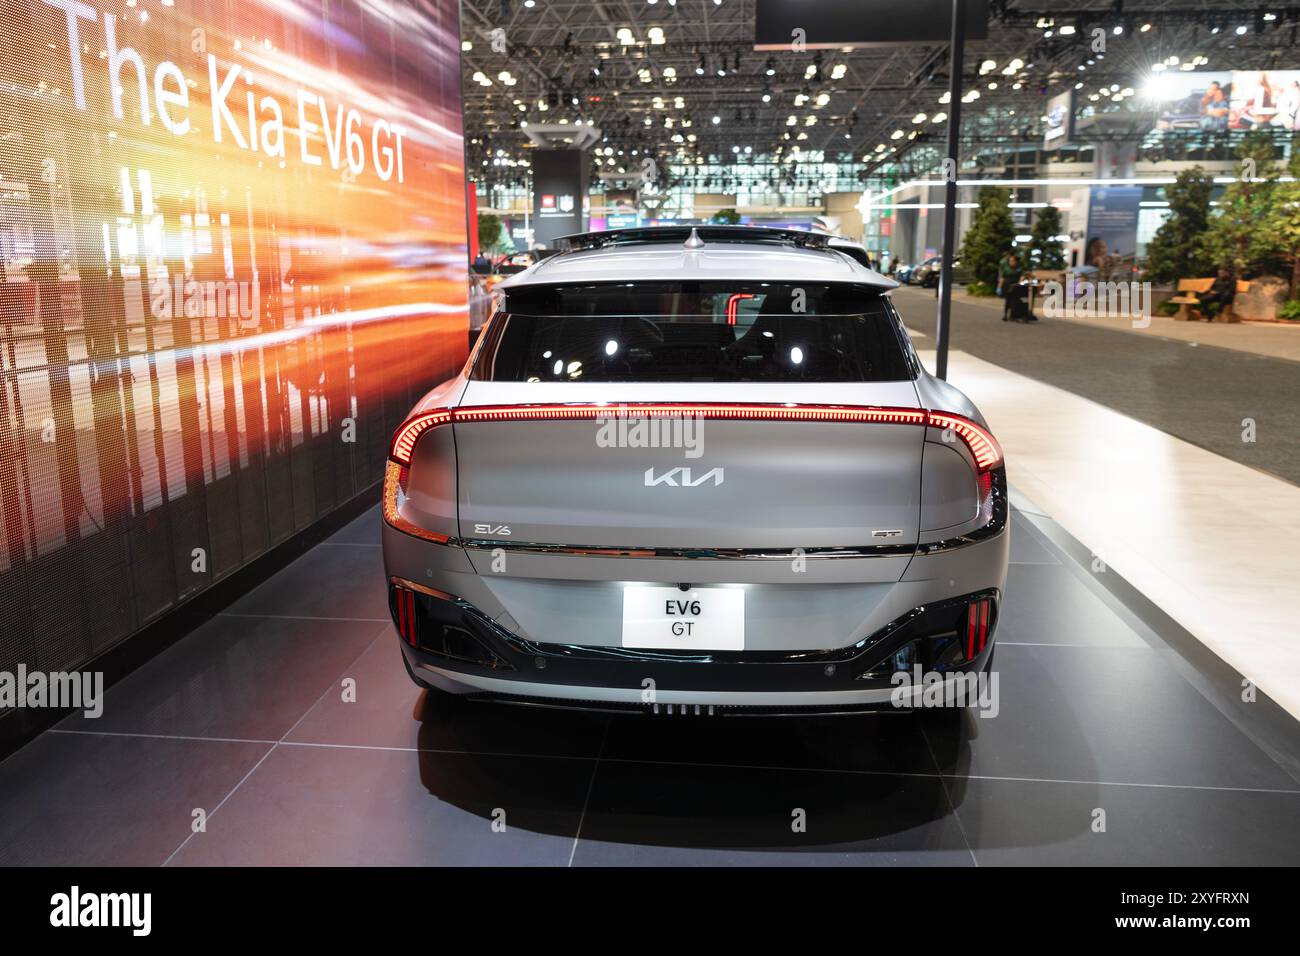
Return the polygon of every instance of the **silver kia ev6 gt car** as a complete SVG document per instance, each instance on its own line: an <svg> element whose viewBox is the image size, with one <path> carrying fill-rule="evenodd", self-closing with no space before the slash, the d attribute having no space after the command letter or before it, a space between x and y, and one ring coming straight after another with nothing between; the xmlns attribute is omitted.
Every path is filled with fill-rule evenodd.
<svg viewBox="0 0 1300 956"><path fill-rule="evenodd" d="M392 438L383 491L383 546L390 606L407 669L419 685L462 696L569 707L774 713L851 712L896 704L899 673L976 674L989 665L1009 559L1008 502L1002 451L979 412L960 391L924 371L887 293L896 285L809 232L703 226L624 230L569 237L564 250L500 284L486 328L462 372L424 396Z"/></svg>

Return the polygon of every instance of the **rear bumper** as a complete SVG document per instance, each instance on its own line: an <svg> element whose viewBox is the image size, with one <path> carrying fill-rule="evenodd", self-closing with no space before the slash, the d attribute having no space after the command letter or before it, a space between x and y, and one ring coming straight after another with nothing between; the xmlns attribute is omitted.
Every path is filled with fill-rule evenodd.
<svg viewBox="0 0 1300 956"><path fill-rule="evenodd" d="M991 656L1001 591L992 588L916 607L848 647L816 651L739 651L690 653L536 642L505 630L471 604L452 595L396 577L389 582L390 606L408 665L416 677L445 691L466 696L591 709L652 710L671 708L743 709L764 712L846 712L911 706L909 691L899 688L894 674L899 671L955 675L980 671ZM987 601L986 618L976 640L968 621L973 601Z"/></svg>

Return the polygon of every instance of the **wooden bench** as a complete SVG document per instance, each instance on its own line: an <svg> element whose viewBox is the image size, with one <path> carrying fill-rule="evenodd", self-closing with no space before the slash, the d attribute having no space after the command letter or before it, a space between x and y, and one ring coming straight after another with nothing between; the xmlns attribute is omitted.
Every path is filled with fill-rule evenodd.
<svg viewBox="0 0 1300 956"><path fill-rule="evenodd" d="M1216 279L1211 278L1179 279L1177 287L1177 295L1168 301L1179 306L1175 319L1181 321L1204 318L1200 308L1200 296L1208 293ZM1233 311L1233 302L1228 302L1223 305L1214 321L1229 323L1239 322ZM1249 281L1237 280L1236 294L1247 292L1250 286Z"/></svg>

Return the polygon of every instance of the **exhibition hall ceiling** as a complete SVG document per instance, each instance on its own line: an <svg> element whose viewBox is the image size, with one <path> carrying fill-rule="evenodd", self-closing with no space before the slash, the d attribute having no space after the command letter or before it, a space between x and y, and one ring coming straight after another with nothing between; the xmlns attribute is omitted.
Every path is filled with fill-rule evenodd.
<svg viewBox="0 0 1300 956"><path fill-rule="evenodd" d="M540 140L563 144L563 125L577 132L594 124L606 143L664 158L731 157L789 152L794 147L863 162L863 175L945 141L949 57L946 43L854 48L754 50L756 8L769 0L463 0L462 67L471 169L498 155L520 159ZM1041 141L1046 99L1077 86L1080 106L1122 114L1148 112L1142 87L1160 72L1281 69L1298 36L1300 5L1219 2L1082 0L1068 4L1037 0L992 0L987 38L968 43L963 72L963 135L969 147ZM1151 123L1113 124L1107 135L1139 138ZM500 180L523 179L523 168L507 165L492 174ZM537 127L552 128L543 139Z"/></svg>

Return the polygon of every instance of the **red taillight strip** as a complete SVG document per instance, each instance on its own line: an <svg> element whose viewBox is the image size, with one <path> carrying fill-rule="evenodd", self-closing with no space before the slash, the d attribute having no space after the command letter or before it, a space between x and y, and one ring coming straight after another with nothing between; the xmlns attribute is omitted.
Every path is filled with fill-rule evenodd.
<svg viewBox="0 0 1300 956"><path fill-rule="evenodd" d="M417 643L416 621L414 591L399 587L395 589L396 599L397 622L399 633L405 641L414 647Z"/></svg>
<svg viewBox="0 0 1300 956"><path fill-rule="evenodd" d="M446 408L433 411L414 416L402 425L394 437L390 452L390 459L409 467L414 447L419 436L427 429L452 422L452 412Z"/></svg>
<svg viewBox="0 0 1300 956"><path fill-rule="evenodd" d="M791 405L730 403L623 403L602 405L559 405L473 406L451 409L452 422L468 422L550 420L587 420L623 416L657 418L690 416L718 420L764 420L891 423L919 425L925 423L925 412L918 410L867 406Z"/></svg>
<svg viewBox="0 0 1300 956"><path fill-rule="evenodd" d="M408 636L408 640L412 646L417 646L417 626L415 608L415 594L411 591L404 591L406 598L406 616Z"/></svg>
<svg viewBox="0 0 1300 956"><path fill-rule="evenodd" d="M968 606L967 617L967 624L966 659L973 659L975 656L975 635L977 602L973 602Z"/></svg>
<svg viewBox="0 0 1300 956"><path fill-rule="evenodd" d="M999 445L990 433L968 419L950 413L930 411L929 416L929 425L943 429L950 429L965 442L975 460L980 472L984 472L1000 463L1003 456Z"/></svg>
<svg viewBox="0 0 1300 956"><path fill-rule="evenodd" d="M424 431L443 424L511 421L586 420L623 416L657 418L689 416L719 420L811 421L915 425L950 429L964 441L975 460L979 471L984 472L1002 462L1001 449L991 434L970 420L952 413L894 407L739 403L616 403L612 404L550 404L471 406L435 410L414 416L400 427L393 441L389 458L404 466L409 466L416 441Z"/></svg>
<svg viewBox="0 0 1300 956"><path fill-rule="evenodd" d="M986 648L992 611L992 601L986 597L969 602L967 609L966 622L966 659L972 660Z"/></svg>

